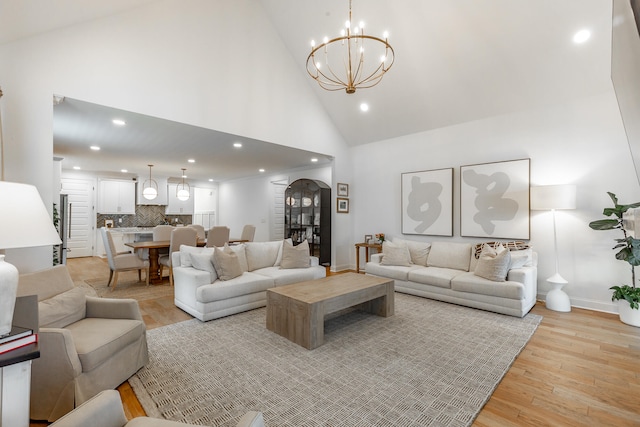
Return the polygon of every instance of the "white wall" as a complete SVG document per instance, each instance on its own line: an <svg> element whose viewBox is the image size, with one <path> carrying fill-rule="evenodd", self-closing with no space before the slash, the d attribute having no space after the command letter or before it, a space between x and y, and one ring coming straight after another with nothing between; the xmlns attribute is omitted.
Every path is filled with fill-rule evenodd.
<svg viewBox="0 0 640 427"><path fill-rule="evenodd" d="M51 204L53 166L52 161L52 95L57 94L126 110L289 146L321 152L341 159L334 164L337 174L348 176L348 153L343 140L316 99L304 74L281 42L257 0L192 0L188 1L166 0L146 5L130 11L0 46L0 73L2 77L6 180L36 184L47 206ZM50 266L51 248L7 252L7 260L14 263L23 273ZM257 65L269 63L269 70Z"/></svg>
<svg viewBox="0 0 640 427"><path fill-rule="evenodd" d="M593 231L588 226L589 221L602 218L602 209L611 203L606 191L616 192L622 204L640 201L640 193L614 94L610 92L549 109L507 115L379 142L354 148L352 154L354 182L350 189L354 236L383 232L391 236L401 234L400 199L400 173L454 167L454 237L406 236L411 239L429 241L440 239L477 242L484 239L459 237L459 166L527 158L531 158L531 185L540 185L572 183L577 185L577 211L558 211L557 219L560 273L570 282L565 288L574 305L615 312L615 307L611 304L609 287L614 284L630 282L630 272L626 263L615 260L612 248L614 238L622 237L613 232ZM554 271L552 218L550 213L531 211L531 243L539 255L539 294L544 295L550 289L545 281Z"/></svg>

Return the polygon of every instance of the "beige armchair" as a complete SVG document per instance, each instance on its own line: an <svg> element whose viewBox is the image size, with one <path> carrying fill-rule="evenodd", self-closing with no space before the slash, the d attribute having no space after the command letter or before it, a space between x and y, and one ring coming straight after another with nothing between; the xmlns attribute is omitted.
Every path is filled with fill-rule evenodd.
<svg viewBox="0 0 640 427"><path fill-rule="evenodd" d="M124 412L122 402L118 392L113 390L109 390L100 393L54 423L50 427L132 427L166 427L196 427L193 425L173 421L142 417L137 417L128 422ZM264 421L261 413L252 411L245 414L236 425L236 427L264 427Z"/></svg>
<svg viewBox="0 0 640 427"><path fill-rule="evenodd" d="M33 360L32 367L30 410L30 419L54 421L103 390L114 389L129 378L148 362L146 330L137 301L130 299L116 299L89 297L81 287L75 287L65 265L61 265L38 272L20 275L17 295L38 295L40 358Z"/></svg>

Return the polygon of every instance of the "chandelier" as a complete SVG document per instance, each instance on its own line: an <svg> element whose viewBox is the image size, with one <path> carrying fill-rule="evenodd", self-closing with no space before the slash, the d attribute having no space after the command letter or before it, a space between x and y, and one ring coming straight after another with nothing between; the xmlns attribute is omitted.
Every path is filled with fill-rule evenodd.
<svg viewBox="0 0 640 427"><path fill-rule="evenodd" d="M189 184L185 182L186 175L185 174L186 169L182 167L182 183L178 184L176 188L176 196L180 201L184 201L189 200L190 196L190 188Z"/></svg>
<svg viewBox="0 0 640 427"><path fill-rule="evenodd" d="M321 44L317 47L314 41L311 42L311 52L307 58L306 68L308 73L325 90L334 91L343 89L349 94L355 93L357 88L369 88L378 84L384 75L391 67L394 61L394 50L388 42L388 34L384 32L383 39L364 34L364 23L360 22L358 26L352 27L352 21L351 0L349 0L349 18L341 32L341 36L330 40L326 36Z"/></svg>

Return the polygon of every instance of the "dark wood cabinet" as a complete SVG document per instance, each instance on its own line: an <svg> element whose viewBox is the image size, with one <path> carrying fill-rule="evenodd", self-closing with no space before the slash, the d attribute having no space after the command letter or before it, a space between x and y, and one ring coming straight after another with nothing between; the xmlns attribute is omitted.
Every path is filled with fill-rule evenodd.
<svg viewBox="0 0 640 427"><path fill-rule="evenodd" d="M295 246L307 239L309 244L310 254L319 258L321 265L330 266L331 258L331 188L321 181L306 179L300 179L290 184L285 192L285 238L291 238Z"/></svg>

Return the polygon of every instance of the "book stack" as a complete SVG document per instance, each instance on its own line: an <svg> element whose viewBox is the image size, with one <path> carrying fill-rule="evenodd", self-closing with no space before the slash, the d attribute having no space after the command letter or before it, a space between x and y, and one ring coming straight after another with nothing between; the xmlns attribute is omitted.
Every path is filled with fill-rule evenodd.
<svg viewBox="0 0 640 427"><path fill-rule="evenodd" d="M12 325L12 328L9 334L0 337L0 355L28 345L37 342L38 338L37 334L32 329L23 327L16 325Z"/></svg>

